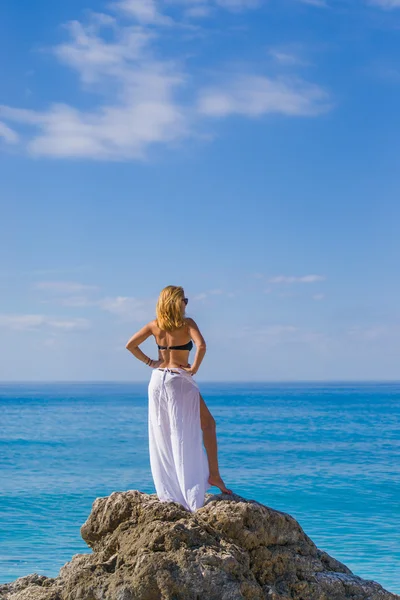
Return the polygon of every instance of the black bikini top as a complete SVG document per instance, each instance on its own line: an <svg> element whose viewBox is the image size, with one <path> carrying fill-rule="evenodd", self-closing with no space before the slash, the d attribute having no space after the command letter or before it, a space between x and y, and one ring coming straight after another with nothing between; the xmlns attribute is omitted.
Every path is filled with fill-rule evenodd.
<svg viewBox="0 0 400 600"><path fill-rule="evenodd" d="M174 346L169 346L171 347L165 346L161 346L157 344L159 349L173 349L188 350L190 351L193 347L193 343L191 339L187 344Z"/></svg>

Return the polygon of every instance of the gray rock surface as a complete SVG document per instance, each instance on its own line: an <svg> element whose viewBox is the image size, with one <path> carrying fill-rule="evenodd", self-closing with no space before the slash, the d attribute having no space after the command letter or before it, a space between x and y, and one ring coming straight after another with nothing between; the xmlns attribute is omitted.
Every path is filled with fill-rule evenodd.
<svg viewBox="0 0 400 600"><path fill-rule="evenodd" d="M156 496L132 490L125 492L113 492L110 496L95 499L88 519L81 528L81 535L93 552L75 555L60 570L56 579L34 574L22 577L11 583L0 585L0 600L292 600L400 600L400 596L387 592L377 582L360 578L343 564L316 547L295 519L288 514L236 495L206 494L206 504L194 514L175 503L160 503Z"/></svg>

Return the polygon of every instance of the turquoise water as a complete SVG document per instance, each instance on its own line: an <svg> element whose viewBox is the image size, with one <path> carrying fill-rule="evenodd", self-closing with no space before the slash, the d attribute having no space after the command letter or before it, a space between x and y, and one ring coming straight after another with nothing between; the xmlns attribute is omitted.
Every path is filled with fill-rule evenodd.
<svg viewBox="0 0 400 600"><path fill-rule="evenodd" d="M317 545L348 566L356 575L377 581L391 592L400 593L400 384L301 383L279 384L247 383L203 383L198 381L202 394L217 423L220 469L225 482L236 493L292 515ZM55 577L60 567L76 553L91 552L81 538L79 529L88 516L94 499L118 491L134 489L154 494L148 455L147 426L147 382L131 384L108 383L72 384L0 384L0 584L33 572Z"/></svg>

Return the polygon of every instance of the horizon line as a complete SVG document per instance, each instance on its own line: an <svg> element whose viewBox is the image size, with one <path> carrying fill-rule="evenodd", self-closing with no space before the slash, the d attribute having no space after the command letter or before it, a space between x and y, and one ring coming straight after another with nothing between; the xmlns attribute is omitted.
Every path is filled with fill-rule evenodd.
<svg viewBox="0 0 400 600"><path fill-rule="evenodd" d="M292 379L294 380L208 380L200 382L202 383L277 383L281 384L294 383L400 383L400 379L365 379L361 380L355 379L310 379L298 380ZM0 385L5 384L27 384L32 383L36 384L40 383L49 384L66 384L77 384L92 383L97 384L116 383L121 384L144 383L148 383L150 380L0 380Z"/></svg>

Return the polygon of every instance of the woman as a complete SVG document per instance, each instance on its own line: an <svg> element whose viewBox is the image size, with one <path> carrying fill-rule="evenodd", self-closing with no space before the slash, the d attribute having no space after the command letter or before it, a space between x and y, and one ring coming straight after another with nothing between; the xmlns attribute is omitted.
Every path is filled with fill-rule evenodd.
<svg viewBox="0 0 400 600"><path fill-rule="evenodd" d="M185 316L185 308L188 301L181 286L171 286L164 287L160 294L156 307L156 319L151 321L131 337L125 346L133 355L153 369L148 388L149 398L149 414L148 418L150 461L152 473L158 497L162 501L177 501L193 512L203 504L205 491L213 484L223 492L231 494L231 490L227 489L219 473L215 421L208 409L192 376L197 372L206 352L206 343L195 321ZM141 351L139 345L151 335L155 337L159 351L159 360L152 360ZM196 346L196 353L192 367L188 362L189 353L193 345L192 337ZM206 458L202 444L203 440L207 453Z"/></svg>

